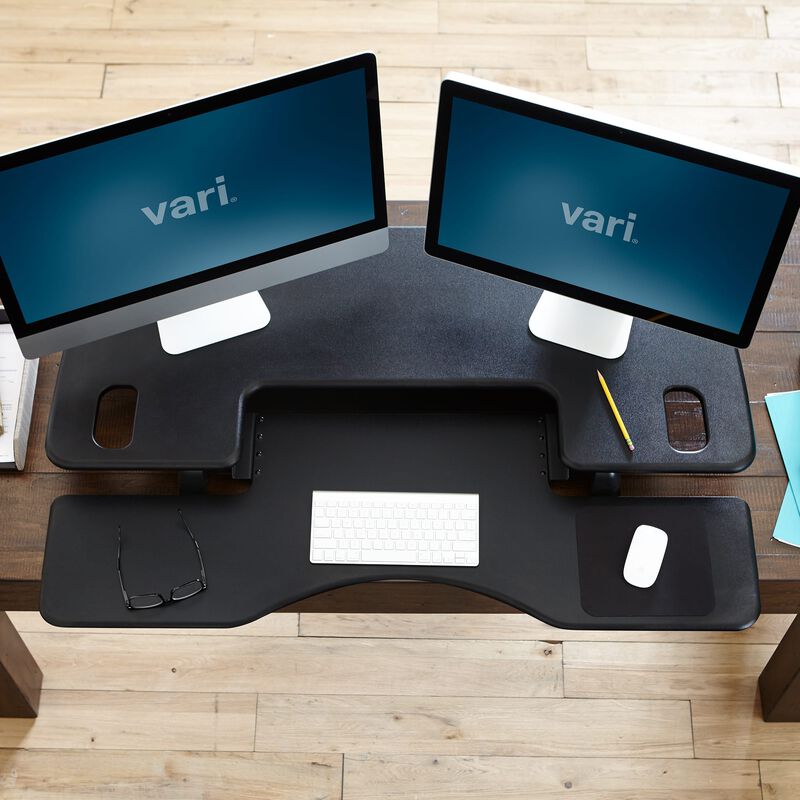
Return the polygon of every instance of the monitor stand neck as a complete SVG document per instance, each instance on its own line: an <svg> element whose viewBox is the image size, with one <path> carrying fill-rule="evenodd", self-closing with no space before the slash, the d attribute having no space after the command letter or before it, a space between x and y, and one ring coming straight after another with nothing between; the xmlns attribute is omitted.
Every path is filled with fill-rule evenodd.
<svg viewBox="0 0 800 800"><path fill-rule="evenodd" d="M529 330L536 337L607 359L614 359L622 356L627 347L632 321L630 316L550 292L544 290L529 320Z"/></svg>
<svg viewBox="0 0 800 800"><path fill-rule="evenodd" d="M253 292L215 303L161 320L157 323L162 347L168 353L172 355L180 354L263 328L270 322L270 314L259 292Z"/></svg>

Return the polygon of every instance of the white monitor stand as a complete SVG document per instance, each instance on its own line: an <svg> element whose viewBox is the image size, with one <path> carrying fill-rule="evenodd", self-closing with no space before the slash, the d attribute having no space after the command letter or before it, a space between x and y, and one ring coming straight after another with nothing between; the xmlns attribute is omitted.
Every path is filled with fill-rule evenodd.
<svg viewBox="0 0 800 800"><path fill-rule="evenodd" d="M633 317L550 292L545 290L534 309L529 321L529 331L539 338L604 358L613 359L622 356L627 346Z"/></svg>
<svg viewBox="0 0 800 800"><path fill-rule="evenodd" d="M270 322L270 313L259 292L255 291L173 316L159 321L158 327L162 348L172 356L183 353L263 328Z"/></svg>

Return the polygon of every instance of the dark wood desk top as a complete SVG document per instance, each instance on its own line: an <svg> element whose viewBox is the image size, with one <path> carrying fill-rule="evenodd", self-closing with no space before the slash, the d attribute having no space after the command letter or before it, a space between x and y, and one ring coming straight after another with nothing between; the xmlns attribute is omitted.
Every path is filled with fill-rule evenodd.
<svg viewBox="0 0 800 800"><path fill-rule="evenodd" d="M800 225L796 225L750 348L741 353L758 445L755 462L742 474L721 476L691 475L630 476L623 480L623 494L648 496L669 495L736 495L746 500L752 510L764 612L792 613L800 609L800 550L772 541L771 534L786 485L786 476L764 404L765 393L800 388ZM174 473L98 472L64 472L50 463L44 453L44 439L59 359L56 354L41 360L26 469L23 474L0 474L0 609L38 609L39 582L50 502L57 496L65 494L177 494L177 478ZM303 610L354 611L507 611L511 609L495 601L446 586L430 584L393 584L390 592L379 584L349 587L302 602ZM390 225L425 225L426 203L389 203Z"/></svg>

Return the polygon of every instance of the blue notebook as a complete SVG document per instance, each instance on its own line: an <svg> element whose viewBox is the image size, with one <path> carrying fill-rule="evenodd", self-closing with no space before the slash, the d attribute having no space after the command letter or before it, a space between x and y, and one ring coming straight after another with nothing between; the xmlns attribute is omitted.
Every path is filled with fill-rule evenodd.
<svg viewBox="0 0 800 800"><path fill-rule="evenodd" d="M765 400L789 481L773 534L774 539L800 548L800 490L800 391L767 394Z"/></svg>

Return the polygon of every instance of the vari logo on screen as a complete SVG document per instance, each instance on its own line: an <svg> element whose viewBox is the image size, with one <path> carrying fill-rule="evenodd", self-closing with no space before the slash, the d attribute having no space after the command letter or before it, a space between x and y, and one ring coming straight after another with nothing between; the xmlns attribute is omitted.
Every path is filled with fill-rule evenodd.
<svg viewBox="0 0 800 800"><path fill-rule="evenodd" d="M198 207L200 212L205 212L209 210L208 195L216 193L219 207L237 202L238 196L228 197L224 174L215 178L217 185L196 191L197 206L193 196L187 195L179 196L169 201L170 216L176 220L197 214ZM164 222L168 201L164 200L159 203L156 212L148 206L139 209L152 224L158 226Z"/></svg>
<svg viewBox="0 0 800 800"><path fill-rule="evenodd" d="M614 238L617 226L624 226L624 231L622 235L622 241L638 244L638 239L632 238L637 213L628 212L627 220L613 216L608 216L607 220L603 214L594 210L584 210L584 207L578 206L573 210L567 202L561 202L565 223L573 227L578 219L583 216L581 227L588 231Z"/></svg>

